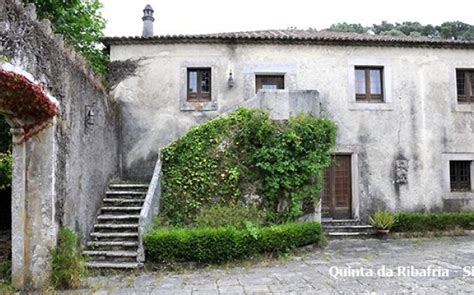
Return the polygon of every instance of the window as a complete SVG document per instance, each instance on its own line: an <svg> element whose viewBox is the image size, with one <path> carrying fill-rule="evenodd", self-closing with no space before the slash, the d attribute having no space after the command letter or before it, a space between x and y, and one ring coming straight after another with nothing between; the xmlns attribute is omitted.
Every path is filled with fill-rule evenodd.
<svg viewBox="0 0 474 295"><path fill-rule="evenodd" d="M465 70L457 69L456 72L457 97L459 103L468 103L466 104L474 103L474 70Z"/></svg>
<svg viewBox="0 0 474 295"><path fill-rule="evenodd" d="M367 102L383 102L383 67L360 67L356 66L355 69L355 75L356 101Z"/></svg>
<svg viewBox="0 0 474 295"><path fill-rule="evenodd" d="M204 102L211 101L211 68L188 68L187 73L187 101Z"/></svg>
<svg viewBox="0 0 474 295"><path fill-rule="evenodd" d="M456 192L462 192L471 191L471 161L450 161L450 183L451 191Z"/></svg>
<svg viewBox="0 0 474 295"><path fill-rule="evenodd" d="M263 90L284 89L284 75L257 75L256 78L256 92L257 92L262 89Z"/></svg>

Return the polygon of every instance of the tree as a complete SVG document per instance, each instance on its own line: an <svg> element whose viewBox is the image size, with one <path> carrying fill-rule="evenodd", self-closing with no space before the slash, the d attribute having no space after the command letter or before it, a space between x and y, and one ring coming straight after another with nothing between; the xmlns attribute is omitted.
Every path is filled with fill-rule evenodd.
<svg viewBox="0 0 474 295"><path fill-rule="evenodd" d="M66 42L71 45L82 55L89 61L94 71L101 74L105 74L108 60L108 56L104 52L99 46L103 37L103 30L105 27L105 20L99 11L102 6L99 0L23 0L24 2L35 4L38 16L41 18L46 18L50 20L55 32L64 35Z"/></svg>
<svg viewBox="0 0 474 295"><path fill-rule="evenodd" d="M363 26L360 24L351 24L344 22L342 23L338 23L331 25L328 31L339 32L345 32L362 33L366 33L368 32L368 28Z"/></svg>
<svg viewBox="0 0 474 295"><path fill-rule="evenodd" d="M474 26L469 24L458 21L446 22L438 26L434 26L430 24L426 25L422 25L421 23L417 22L408 21L400 23L391 23L383 20L380 24L374 24L370 27L365 27L360 24L338 23L332 25L326 30L337 32L371 33L378 35L410 36L425 36L433 38L453 39L460 40L474 40Z"/></svg>
<svg viewBox="0 0 474 295"><path fill-rule="evenodd" d="M458 21L453 21L449 22L445 22L438 26L436 28L442 38L448 39L465 40L474 40L474 26Z"/></svg>

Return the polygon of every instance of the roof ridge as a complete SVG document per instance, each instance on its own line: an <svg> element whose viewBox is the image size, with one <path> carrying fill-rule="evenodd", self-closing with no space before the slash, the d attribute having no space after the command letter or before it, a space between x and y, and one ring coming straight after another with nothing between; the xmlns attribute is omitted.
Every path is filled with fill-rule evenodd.
<svg viewBox="0 0 474 295"><path fill-rule="evenodd" d="M307 29L286 29L282 30L264 30L199 34L159 35L151 37L142 37L138 36L126 37L107 37L103 39L107 46L120 44L179 43L223 43L227 42L246 43L260 42L279 43L301 43L345 45L372 46L424 47L447 47L469 49L474 49L474 41L462 40L453 40L437 38L432 38L425 36L404 36L378 35L367 33L336 32L326 31L318 31Z"/></svg>

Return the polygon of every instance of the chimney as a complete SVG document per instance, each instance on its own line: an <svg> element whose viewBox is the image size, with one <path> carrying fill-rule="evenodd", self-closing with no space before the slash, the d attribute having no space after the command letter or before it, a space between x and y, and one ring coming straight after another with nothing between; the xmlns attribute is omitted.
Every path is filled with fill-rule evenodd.
<svg viewBox="0 0 474 295"><path fill-rule="evenodd" d="M145 9L143 10L144 14L142 18L143 22L143 30L142 37L148 38L149 37L153 37L154 34L153 29L154 18L153 15L154 11L151 6L152 5L146 5Z"/></svg>

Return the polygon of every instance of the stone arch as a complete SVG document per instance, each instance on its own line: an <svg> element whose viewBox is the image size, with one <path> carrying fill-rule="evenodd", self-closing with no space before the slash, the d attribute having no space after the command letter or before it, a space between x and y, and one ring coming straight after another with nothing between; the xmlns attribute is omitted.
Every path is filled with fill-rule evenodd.
<svg viewBox="0 0 474 295"><path fill-rule="evenodd" d="M12 130L13 138L12 154L13 158L12 189L12 283L19 288L34 288L44 285L49 276L49 249L56 245L57 231L57 224L54 211L56 194L54 190L55 150L55 141L54 132L58 110L58 102L45 92L42 85L35 82L31 75L5 62L0 68L0 111L5 117ZM34 135L36 139L31 140Z"/></svg>

